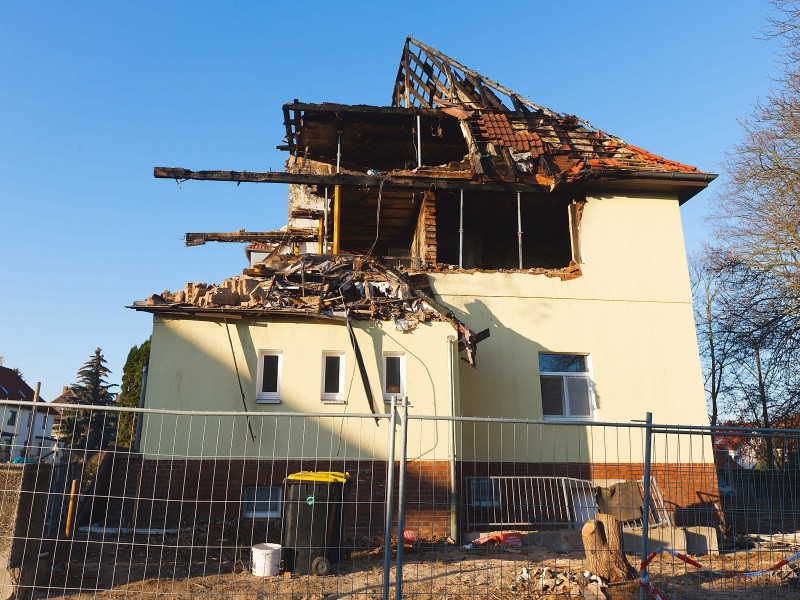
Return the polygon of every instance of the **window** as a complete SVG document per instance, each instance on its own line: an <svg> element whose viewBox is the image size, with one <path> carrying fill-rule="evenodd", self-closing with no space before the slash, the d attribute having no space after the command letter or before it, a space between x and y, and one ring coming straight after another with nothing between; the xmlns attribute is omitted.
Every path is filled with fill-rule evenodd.
<svg viewBox="0 0 800 600"><path fill-rule="evenodd" d="M278 351L260 351L259 358L257 380L257 394L256 398L258 403L280 403L281 366L282 360L282 353Z"/></svg>
<svg viewBox="0 0 800 600"><path fill-rule="evenodd" d="M261 486L257 487L248 487L243 489L243 496L242 515L247 518L281 518L281 511L282 489L280 486Z"/></svg>
<svg viewBox="0 0 800 600"><path fill-rule="evenodd" d="M18 388L18 392L20 395L20 399L26 399L26 396L24 391Z"/></svg>
<svg viewBox="0 0 800 600"><path fill-rule="evenodd" d="M402 397L406 395L405 376L405 355L402 353L386 353L384 357L383 389L384 401L388 402L393 397L397 396Z"/></svg>
<svg viewBox="0 0 800 600"><path fill-rule="evenodd" d="M326 402L344 402L344 353L326 353L322 356L322 400Z"/></svg>
<svg viewBox="0 0 800 600"><path fill-rule="evenodd" d="M7 388L0 384L0 390L8 397L9 392L8 392Z"/></svg>
<svg viewBox="0 0 800 600"><path fill-rule="evenodd" d="M470 489L471 505L474 507L484 507L499 506L501 502L500 480L496 479L484 478L474 478L470 480Z"/></svg>
<svg viewBox="0 0 800 600"><path fill-rule="evenodd" d="M10 410L9 412L8 410L8 416L7 425L10 426L15 426L16 424L17 411Z"/></svg>
<svg viewBox="0 0 800 600"><path fill-rule="evenodd" d="M573 354L547 354L541 353L539 357L539 364L543 413L545 418L590 419L593 414L593 401L592 384L589 372L587 355Z"/></svg>

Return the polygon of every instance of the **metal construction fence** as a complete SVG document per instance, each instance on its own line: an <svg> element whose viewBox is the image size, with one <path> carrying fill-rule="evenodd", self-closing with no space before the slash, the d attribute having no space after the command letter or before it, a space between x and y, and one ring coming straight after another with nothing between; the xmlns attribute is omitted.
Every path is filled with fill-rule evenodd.
<svg viewBox="0 0 800 600"><path fill-rule="evenodd" d="M666 425L643 421L626 423L565 422L416 415L403 399L379 414L313 413L275 412L201 412L62 406L56 434L62 441L45 440L35 451L25 444L10 444L0 470L0 598L227 597L233 598L542 597L682 598L789 597L799 593L800 523L800 431ZM612 552L587 550L585 536L597 522L617 524L627 581L604 581L604 566ZM0 420L11 410L32 404L7 402L0 406ZM127 420L132 426L125 437L119 424Z"/></svg>

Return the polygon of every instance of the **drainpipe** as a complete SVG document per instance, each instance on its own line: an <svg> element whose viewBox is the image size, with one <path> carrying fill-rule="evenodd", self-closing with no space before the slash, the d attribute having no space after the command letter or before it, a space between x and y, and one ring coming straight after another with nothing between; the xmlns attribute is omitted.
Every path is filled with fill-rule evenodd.
<svg viewBox="0 0 800 600"><path fill-rule="evenodd" d="M517 191L517 202L518 224L518 243L519 265L519 269L522 270L523 268L522 239L523 231L522 233L521 210L521 193Z"/></svg>
<svg viewBox="0 0 800 600"><path fill-rule="evenodd" d="M334 188L334 201L333 210L334 214L333 233L333 254L340 254L340 245L339 247L340 239L340 186L336 185Z"/></svg>
<svg viewBox="0 0 800 600"><path fill-rule="evenodd" d="M336 184L334 188L334 215L333 248L333 254L339 254L340 250L339 245L340 223L340 185ZM337 131L337 148L336 173L339 174L340 170L341 148L341 131Z"/></svg>
<svg viewBox="0 0 800 600"><path fill-rule="evenodd" d="M327 253L328 247L327 248L328 238L328 204L329 200L328 195L328 188L326 185L324 192L324 246L323 253Z"/></svg>
<svg viewBox="0 0 800 600"><path fill-rule="evenodd" d="M458 518L456 464L456 453L455 436L456 421L452 420L448 429L449 445L450 479L450 524L451 538L457 543L459 543L458 530ZM447 339L449 364L448 371L448 381L451 405L451 417L456 416L456 404L454 378L454 362L455 358L454 347L456 340L455 336L449 335Z"/></svg>
<svg viewBox="0 0 800 600"><path fill-rule="evenodd" d="M417 125L417 167L420 168L422 167L421 136L421 116L417 115L416 121Z"/></svg>
<svg viewBox="0 0 800 600"><path fill-rule="evenodd" d="M142 422L143 414L139 412L136 416L135 438L133 451L140 452L141 450ZM142 380L138 407L142 410L145 406L145 398L148 370L148 366L144 365L142 373Z"/></svg>
<svg viewBox="0 0 800 600"><path fill-rule="evenodd" d="M463 269L463 232L464 234L463 225L463 218L464 196L464 191L462 188L460 191L460 210L459 233L459 269Z"/></svg>

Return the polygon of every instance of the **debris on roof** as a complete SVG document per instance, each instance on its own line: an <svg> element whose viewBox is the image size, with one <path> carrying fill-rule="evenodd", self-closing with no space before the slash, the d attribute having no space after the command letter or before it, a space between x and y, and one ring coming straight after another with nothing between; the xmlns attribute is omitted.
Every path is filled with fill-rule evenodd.
<svg viewBox="0 0 800 600"><path fill-rule="evenodd" d="M434 300L425 289L405 273L379 259L347 255L307 255L257 263L244 270L242 275L224 280L221 284L187 283L184 290L151 295L146 300L135 302L132 308L153 313L224 314L281 314L321 318L384 321L392 321L399 331L408 332L427 321L448 321L458 333L459 349L466 351L468 362L475 367L476 343L489 336L487 331L475 334L451 310Z"/></svg>

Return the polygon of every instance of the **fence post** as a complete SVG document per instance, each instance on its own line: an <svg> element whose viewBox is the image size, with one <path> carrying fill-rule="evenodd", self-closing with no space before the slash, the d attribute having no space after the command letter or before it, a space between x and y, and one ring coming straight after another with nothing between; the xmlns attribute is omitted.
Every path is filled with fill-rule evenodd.
<svg viewBox="0 0 800 600"><path fill-rule="evenodd" d="M402 576L403 572L404 534L405 508L406 508L405 495L405 486L407 454L408 414L408 397L402 397L402 407L401 440L400 453L398 491L398 511L397 542L395 598L399 600L402 598Z"/></svg>
<svg viewBox="0 0 800 600"><path fill-rule="evenodd" d="M383 600L389 600L391 559L391 544L393 501L394 475L395 435L396 421L395 398L391 398L390 403L390 423L388 435L388 450L387 469L386 498L385 503L386 507L384 537L383 591Z"/></svg>
<svg viewBox="0 0 800 600"><path fill-rule="evenodd" d="M645 564L648 555L650 503L651 490L650 486L651 476L651 453L652 431L652 413L646 413L645 428L645 446L644 467L643 500L642 538L641 563L639 575L640 582L647 581L648 577L647 568ZM646 591L644 587L640 587L640 600L645 600Z"/></svg>

